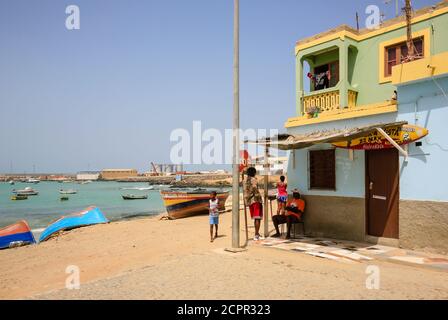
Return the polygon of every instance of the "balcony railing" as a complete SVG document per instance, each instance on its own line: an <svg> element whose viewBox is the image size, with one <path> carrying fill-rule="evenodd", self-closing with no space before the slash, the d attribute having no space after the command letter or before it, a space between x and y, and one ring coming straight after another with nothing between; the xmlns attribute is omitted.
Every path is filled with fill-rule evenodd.
<svg viewBox="0 0 448 320"><path fill-rule="evenodd" d="M340 107L340 94L339 89L332 90L327 88L324 92L320 91L311 93L303 97L303 112L307 113L317 107L319 109L318 113L321 113L331 111L337 111ZM343 107L351 108L356 106L357 92L352 90L348 90L347 100L349 105Z"/></svg>

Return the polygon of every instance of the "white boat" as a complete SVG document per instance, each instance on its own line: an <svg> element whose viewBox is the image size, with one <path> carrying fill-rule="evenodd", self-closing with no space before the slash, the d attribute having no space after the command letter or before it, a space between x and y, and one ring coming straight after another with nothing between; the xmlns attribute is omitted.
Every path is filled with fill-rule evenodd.
<svg viewBox="0 0 448 320"><path fill-rule="evenodd" d="M38 179L32 178L28 178L30 179L27 179L26 183L31 183L36 184L40 182L40 180Z"/></svg>
<svg viewBox="0 0 448 320"><path fill-rule="evenodd" d="M152 190L155 188L152 186L148 187L125 187L120 189L123 190L132 190L145 191Z"/></svg>
<svg viewBox="0 0 448 320"><path fill-rule="evenodd" d="M15 183L15 182L11 180L12 181L9 181L10 186L11 185L14 185Z"/></svg>
<svg viewBox="0 0 448 320"><path fill-rule="evenodd" d="M38 191L35 190L30 187L26 187L25 189L19 190L15 190L15 188L12 192L17 195L24 195L31 196L38 195Z"/></svg>
<svg viewBox="0 0 448 320"><path fill-rule="evenodd" d="M63 194L76 194L77 192L78 191L73 189L63 190L62 189L58 191L60 192L58 193Z"/></svg>

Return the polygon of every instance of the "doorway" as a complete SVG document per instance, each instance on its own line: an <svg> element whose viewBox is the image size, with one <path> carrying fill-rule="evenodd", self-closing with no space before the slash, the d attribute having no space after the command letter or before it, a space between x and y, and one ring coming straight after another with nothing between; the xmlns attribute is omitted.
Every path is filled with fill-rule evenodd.
<svg viewBox="0 0 448 320"><path fill-rule="evenodd" d="M398 239L399 235L399 157L397 149L392 149L370 150L366 152L366 228L367 234L371 236Z"/></svg>

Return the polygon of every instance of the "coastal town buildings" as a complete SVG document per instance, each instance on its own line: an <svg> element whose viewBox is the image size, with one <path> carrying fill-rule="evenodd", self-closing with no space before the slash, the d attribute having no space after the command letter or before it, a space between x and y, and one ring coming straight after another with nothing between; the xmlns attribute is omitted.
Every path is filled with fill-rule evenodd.
<svg viewBox="0 0 448 320"><path fill-rule="evenodd" d="M79 171L76 176L76 180L81 181L94 181L98 180L100 176L100 172L96 171Z"/></svg>
<svg viewBox="0 0 448 320"><path fill-rule="evenodd" d="M283 141L285 150L291 149L288 169L288 186L301 189L307 204L305 219L307 233L316 236L391 244L412 249L426 249L444 253L448 252L447 230L448 226L448 192L444 182L448 180L448 144L445 121L448 117L448 39L448 1L443 1L434 6L413 12L411 27L413 55L408 52L407 24L404 16L386 21L377 29L356 30L344 25L297 42L295 49L297 82L296 116L287 120L285 125L290 138Z"/></svg>
<svg viewBox="0 0 448 320"><path fill-rule="evenodd" d="M138 173L136 169L103 169L101 172L101 179L106 180L127 179L125 178L137 177Z"/></svg>

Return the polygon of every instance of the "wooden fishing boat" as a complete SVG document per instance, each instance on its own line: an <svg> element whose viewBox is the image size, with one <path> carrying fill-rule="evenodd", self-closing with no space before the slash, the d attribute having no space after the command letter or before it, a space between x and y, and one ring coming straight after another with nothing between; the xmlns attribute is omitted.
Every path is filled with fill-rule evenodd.
<svg viewBox="0 0 448 320"><path fill-rule="evenodd" d="M14 224L0 229L0 249L16 247L31 244L36 242L30 228L26 221L22 220Z"/></svg>
<svg viewBox="0 0 448 320"><path fill-rule="evenodd" d="M15 201L18 200L27 200L28 198L28 196L26 195L13 195L12 197L11 195L11 200Z"/></svg>
<svg viewBox="0 0 448 320"><path fill-rule="evenodd" d="M98 224L108 223L108 221L102 212L96 207L89 207L83 211L66 216L63 216L49 225L42 233L40 237L39 242L44 241L48 239L54 234L61 231L69 230L85 226L93 225Z"/></svg>
<svg viewBox="0 0 448 320"><path fill-rule="evenodd" d="M138 200L147 199L148 197L148 195L138 195L128 194L126 195L122 195L122 198L125 200Z"/></svg>
<svg viewBox="0 0 448 320"><path fill-rule="evenodd" d="M209 214L209 207L210 191L203 190L205 191L193 191L189 192L177 191L160 191L161 196L168 215L172 219L177 219L184 218L196 215L205 214ZM219 210L225 210L225 203L229 195L229 192L217 192L217 197L219 200Z"/></svg>

